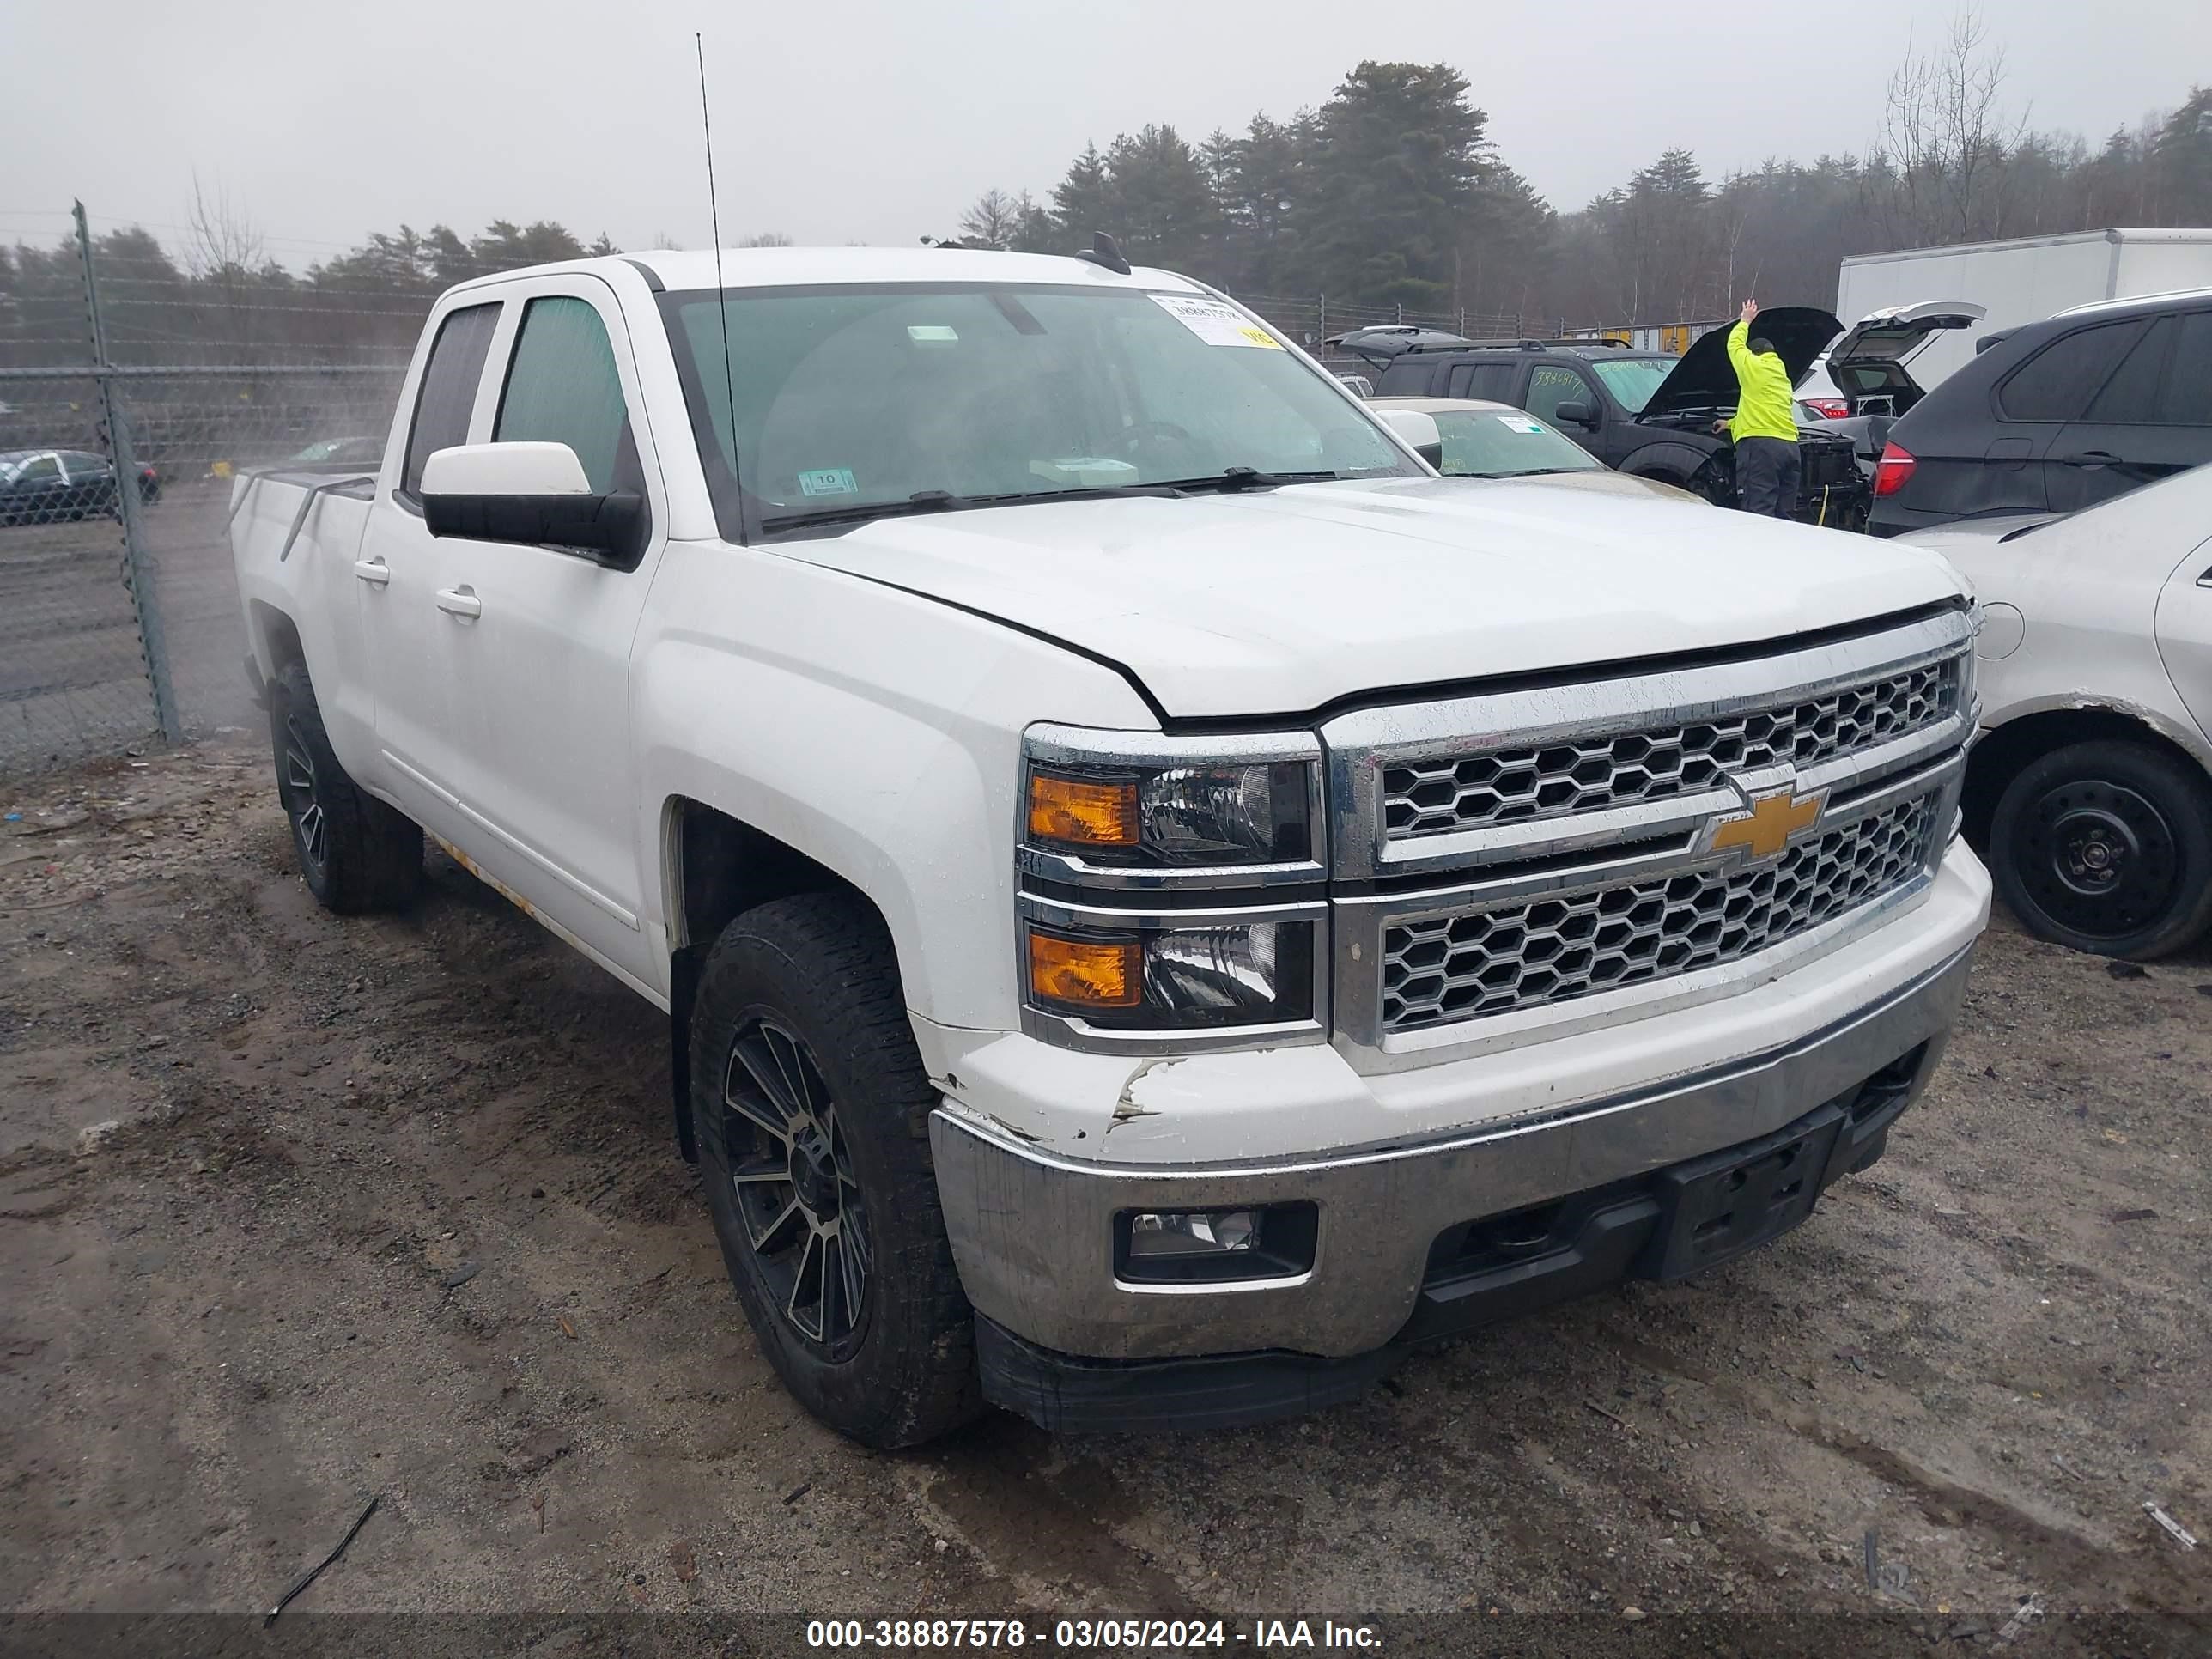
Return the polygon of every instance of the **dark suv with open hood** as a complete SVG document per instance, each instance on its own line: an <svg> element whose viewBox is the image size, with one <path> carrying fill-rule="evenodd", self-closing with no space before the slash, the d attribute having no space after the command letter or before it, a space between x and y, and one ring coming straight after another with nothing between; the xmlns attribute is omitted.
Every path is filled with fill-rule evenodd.
<svg viewBox="0 0 2212 1659"><path fill-rule="evenodd" d="M1380 368L1376 395L1485 398L1515 405L1552 422L1607 465L1626 472L1686 487L1723 506L1736 503L1732 444L1714 425L1735 411L1739 390L1721 330L1703 336L1680 356L1635 351L1613 343L1586 340L1479 343L1431 331L1385 327L1354 331L1329 343ZM1849 438L1801 428L1802 479L1797 518L1856 529L1864 522L1868 493ZM1815 307L1778 307L1759 313L1758 332L1773 342L1794 380L1801 378L1840 327L1833 315Z"/></svg>

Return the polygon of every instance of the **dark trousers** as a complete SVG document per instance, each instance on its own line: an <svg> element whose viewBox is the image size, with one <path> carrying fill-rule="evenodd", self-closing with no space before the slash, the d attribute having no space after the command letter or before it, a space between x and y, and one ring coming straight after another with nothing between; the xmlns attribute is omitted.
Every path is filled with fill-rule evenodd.
<svg viewBox="0 0 2212 1659"><path fill-rule="evenodd" d="M1801 471L1800 451L1796 441L1756 436L1738 441L1735 446L1735 466L1741 510L1758 514L1786 518L1794 517L1798 507Z"/></svg>

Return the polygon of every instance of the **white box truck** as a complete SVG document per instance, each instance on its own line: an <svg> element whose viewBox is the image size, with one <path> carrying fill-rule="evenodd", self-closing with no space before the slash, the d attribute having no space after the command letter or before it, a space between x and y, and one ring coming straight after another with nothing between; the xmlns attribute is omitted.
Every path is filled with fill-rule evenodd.
<svg viewBox="0 0 2212 1659"><path fill-rule="evenodd" d="M1984 307L1987 315L1980 327L1937 334L1912 360L1912 375L1923 388L1930 390L1973 356L1976 339L2049 316L2063 308L2098 301L2212 285L2212 228L2107 228L2075 233L1856 256L1842 261L1835 312L1846 321L1864 317L1881 307L1934 301L1968 302Z"/></svg>

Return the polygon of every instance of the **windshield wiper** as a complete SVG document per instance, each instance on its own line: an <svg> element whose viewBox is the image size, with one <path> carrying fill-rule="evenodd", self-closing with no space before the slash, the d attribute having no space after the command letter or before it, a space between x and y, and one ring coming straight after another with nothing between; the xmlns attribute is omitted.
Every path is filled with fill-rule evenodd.
<svg viewBox="0 0 2212 1659"><path fill-rule="evenodd" d="M1175 481L1167 488L1183 492L1210 490L1230 494L1248 489L1273 488L1289 484L1337 479L1343 475L1329 470L1287 472L1262 472L1250 466L1231 466L1218 475Z"/></svg>
<svg viewBox="0 0 2212 1659"><path fill-rule="evenodd" d="M1588 471L1599 470L1595 468L1553 466L1517 470L1480 475L1492 478L1513 478L1576 473Z"/></svg>
<svg viewBox="0 0 2212 1659"><path fill-rule="evenodd" d="M767 515L762 521L762 529L769 532L808 527L856 524L878 519L1037 502L1123 497L1173 497L1182 493L1178 486L1165 484L1081 486L1060 489L1008 492L963 496L939 489L919 491L904 500L828 507Z"/></svg>

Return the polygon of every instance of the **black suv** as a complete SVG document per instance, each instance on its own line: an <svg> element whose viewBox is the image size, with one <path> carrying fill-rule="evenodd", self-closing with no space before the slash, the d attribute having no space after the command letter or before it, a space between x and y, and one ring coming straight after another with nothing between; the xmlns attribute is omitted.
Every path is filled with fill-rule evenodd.
<svg viewBox="0 0 2212 1659"><path fill-rule="evenodd" d="M1556 425L1604 463L1620 471L1689 488L1723 506L1736 504L1732 443L1714 425L1735 410L1739 388L1726 352L1725 329L1709 331L1680 356L1635 351L1611 342L1583 340L1477 343L1448 333L1407 327L1357 330L1328 343L1381 368L1376 395L1484 398L1517 406ZM1796 517L1850 528L1864 523L1868 489L1849 437L1800 427L1801 490ZM1760 312L1756 331L1771 340L1795 380L1802 379L1820 352L1841 330L1833 315L1816 308L1784 307Z"/></svg>
<svg viewBox="0 0 2212 1659"><path fill-rule="evenodd" d="M1932 390L1890 428L1875 477L1870 530L1883 536L1989 514L2074 511L2212 459L2212 289L2083 306L1978 341L1978 356Z"/></svg>

